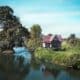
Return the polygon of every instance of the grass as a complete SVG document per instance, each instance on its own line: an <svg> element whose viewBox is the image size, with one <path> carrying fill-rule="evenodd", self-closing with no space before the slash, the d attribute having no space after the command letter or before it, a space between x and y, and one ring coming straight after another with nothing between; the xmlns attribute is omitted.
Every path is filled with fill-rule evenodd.
<svg viewBox="0 0 80 80"><path fill-rule="evenodd" d="M70 66L71 66L77 62L80 58L80 49L76 48L72 48L68 49L65 51L54 51L51 49L42 48L38 48L36 49L34 54L37 62L41 63L42 62L52 63L55 64L53 63L60 65L67 66L65 67Z"/></svg>

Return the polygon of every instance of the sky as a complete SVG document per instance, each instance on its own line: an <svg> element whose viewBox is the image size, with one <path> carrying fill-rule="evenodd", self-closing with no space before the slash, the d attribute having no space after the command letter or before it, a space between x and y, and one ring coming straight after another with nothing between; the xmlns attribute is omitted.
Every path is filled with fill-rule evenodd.
<svg viewBox="0 0 80 80"><path fill-rule="evenodd" d="M0 6L7 5L11 7L11 9L12 7L14 11L14 15L18 16L20 20L23 25L24 26L30 29L30 27L34 24L38 24L40 25L42 29L42 33L45 34L51 33L54 34L60 34L65 37L68 37L70 34L75 33L79 38L80 36L80 0L0 0Z"/></svg>

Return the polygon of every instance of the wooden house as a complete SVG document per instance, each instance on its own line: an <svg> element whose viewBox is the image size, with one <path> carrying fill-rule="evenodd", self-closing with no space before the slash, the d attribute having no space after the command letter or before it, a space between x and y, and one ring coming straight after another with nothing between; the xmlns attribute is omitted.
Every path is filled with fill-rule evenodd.
<svg viewBox="0 0 80 80"><path fill-rule="evenodd" d="M48 48L60 49L61 47L62 40L63 40L61 35L54 35L56 36L50 35L45 35L47 36L43 36L42 41L43 47Z"/></svg>
<svg viewBox="0 0 80 80"><path fill-rule="evenodd" d="M53 47L56 51L57 50L61 49L61 44L63 40L61 35L55 35L51 43L52 45L52 49Z"/></svg>
<svg viewBox="0 0 80 80"><path fill-rule="evenodd" d="M43 47L47 48L51 48L52 44L51 46L51 43L53 39L53 35L47 34L49 35L43 36L42 41L42 43Z"/></svg>

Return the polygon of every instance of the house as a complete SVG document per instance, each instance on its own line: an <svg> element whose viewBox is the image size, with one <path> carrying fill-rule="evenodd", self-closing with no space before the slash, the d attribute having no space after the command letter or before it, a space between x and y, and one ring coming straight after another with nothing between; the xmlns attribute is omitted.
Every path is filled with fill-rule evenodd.
<svg viewBox="0 0 80 80"><path fill-rule="evenodd" d="M53 47L56 51L57 50L61 49L61 44L63 40L61 35L55 35L51 43L52 45L52 49Z"/></svg>
<svg viewBox="0 0 80 80"><path fill-rule="evenodd" d="M63 40L61 35L56 35L54 36L50 34L49 34L45 36L44 35L42 39L43 47L48 48L52 48L57 49L61 48L61 46L62 40Z"/></svg>
<svg viewBox="0 0 80 80"><path fill-rule="evenodd" d="M51 47L51 43L53 39L53 35L49 34L45 36L43 36L42 41L42 46L46 48L50 48Z"/></svg>

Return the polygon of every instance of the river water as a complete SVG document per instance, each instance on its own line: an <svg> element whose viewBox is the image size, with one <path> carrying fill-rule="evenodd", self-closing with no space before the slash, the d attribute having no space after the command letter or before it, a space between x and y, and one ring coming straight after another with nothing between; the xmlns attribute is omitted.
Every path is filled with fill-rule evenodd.
<svg viewBox="0 0 80 80"><path fill-rule="evenodd" d="M69 71L64 70L60 70L58 71L54 70L53 73L49 72L50 71L43 72L39 69L37 69L31 68L29 73L24 76L23 78L20 76L18 76L22 78L16 79L15 75L13 79L13 77L11 78L9 79L11 80L80 80L80 71L69 70ZM3 73L1 71L0 73L0 80L6 80L10 80L8 79L6 79Z"/></svg>
<svg viewBox="0 0 80 80"><path fill-rule="evenodd" d="M48 71L44 72L43 72L39 69L34 69L32 68L29 73L28 76L27 74L23 80L80 80L80 71L68 70L60 70L56 71L54 68L54 71L52 73Z"/></svg>
<svg viewBox="0 0 80 80"><path fill-rule="evenodd" d="M25 77L24 75L22 76L18 74L20 73L16 74L13 74L13 71L10 75L9 74L7 79L7 74L6 74L1 71L0 72L0 80L80 80L80 71L78 70L70 70L72 69L66 70L62 69L56 70L56 66L52 72L51 70L51 72L47 70L43 72L40 68L42 67L40 65L39 68L35 68L32 66L31 66L28 74L26 73ZM29 62L31 58L29 54L29 53L26 54L28 54L26 58ZM20 54L19 53L19 57L21 55L24 56L24 59L25 57L26 56L22 54L22 53ZM16 55L18 56L17 53ZM23 53L25 54L25 52ZM17 77L18 75L18 79ZM23 49L24 51L24 48ZM17 49L16 50L17 52ZM20 48L20 50L21 50L21 49ZM28 51L27 50L27 52L28 52Z"/></svg>

